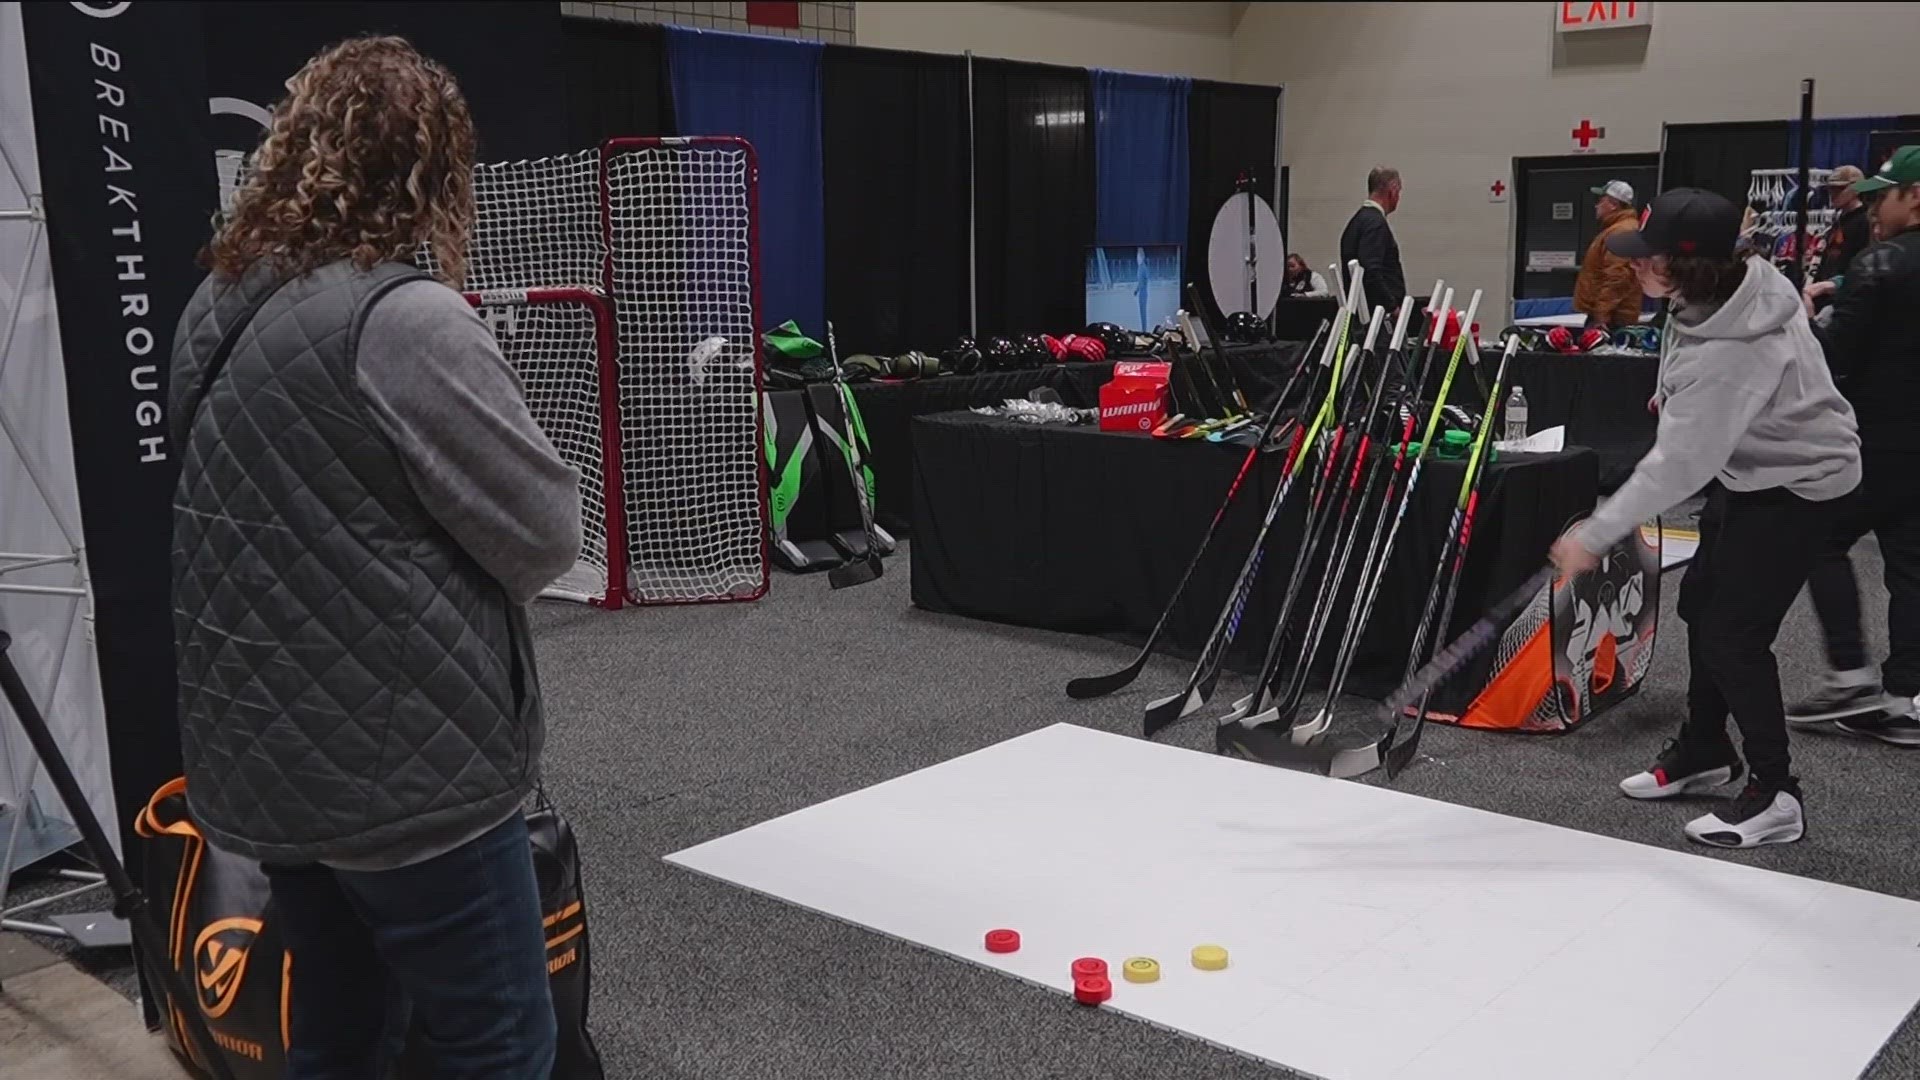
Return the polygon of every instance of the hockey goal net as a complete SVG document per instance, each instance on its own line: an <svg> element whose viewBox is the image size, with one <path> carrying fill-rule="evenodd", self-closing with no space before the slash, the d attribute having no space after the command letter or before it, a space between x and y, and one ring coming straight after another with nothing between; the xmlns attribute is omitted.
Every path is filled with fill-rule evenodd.
<svg viewBox="0 0 1920 1080"><path fill-rule="evenodd" d="M617 138L596 149L543 159L479 165L474 172L475 218L466 255L465 285L524 384L530 410L563 455L582 473L583 524L589 533L580 564L547 592L608 606L756 599L768 588L767 493L762 447L757 297L757 167L751 145L738 138ZM251 163L240 164L231 191L245 190ZM429 250L417 262L432 273L442 269Z"/></svg>
<svg viewBox="0 0 1920 1080"><path fill-rule="evenodd" d="M546 589L543 595L618 609L626 597L626 550L618 410L607 405L618 397L618 363L612 307L598 290L578 287L521 290L494 290L464 294L497 339L503 355L521 380L530 413L564 459L579 471L583 545L577 564Z"/></svg>

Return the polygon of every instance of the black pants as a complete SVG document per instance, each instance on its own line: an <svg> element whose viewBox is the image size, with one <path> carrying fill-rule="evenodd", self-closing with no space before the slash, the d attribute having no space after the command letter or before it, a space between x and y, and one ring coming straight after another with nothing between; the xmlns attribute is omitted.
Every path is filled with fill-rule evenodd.
<svg viewBox="0 0 1920 1080"><path fill-rule="evenodd" d="M1807 588L1824 635L1830 665L1837 671L1854 670L1868 666L1858 586L1848 554L1869 531L1874 534L1881 550L1889 599L1887 620L1890 649L1881 677L1887 692L1908 697L1920 694L1920 455L1888 455L1869 452L1863 454L1864 479L1846 511L1835 518L1835 529L1817 558Z"/></svg>
<svg viewBox="0 0 1920 1080"><path fill-rule="evenodd" d="M1725 722L1730 713L1741 730L1748 764L1757 780L1784 781L1791 777L1788 739L1773 643L1785 616L1831 532L1835 514L1848 500L1826 503L1806 501L1782 489L1732 493L1714 484L1700 520L1700 543L1679 590L1678 613L1689 625L1689 714L1681 738L1700 749L1718 752L1730 745Z"/></svg>

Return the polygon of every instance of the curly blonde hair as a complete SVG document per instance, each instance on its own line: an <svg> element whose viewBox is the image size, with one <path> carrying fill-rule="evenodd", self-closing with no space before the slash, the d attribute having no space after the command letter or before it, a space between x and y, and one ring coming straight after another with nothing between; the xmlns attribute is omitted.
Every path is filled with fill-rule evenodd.
<svg viewBox="0 0 1920 1080"><path fill-rule="evenodd" d="M348 258L365 270L382 261L412 262L423 245L430 247L443 279L456 288L464 282L468 235L474 214L472 180L475 138L469 108L453 75L398 36L367 36L347 40L321 51L287 82L288 95L275 106L266 138L254 156L253 171L202 258L211 269L238 277L262 259L271 260L277 272L291 277Z"/></svg>

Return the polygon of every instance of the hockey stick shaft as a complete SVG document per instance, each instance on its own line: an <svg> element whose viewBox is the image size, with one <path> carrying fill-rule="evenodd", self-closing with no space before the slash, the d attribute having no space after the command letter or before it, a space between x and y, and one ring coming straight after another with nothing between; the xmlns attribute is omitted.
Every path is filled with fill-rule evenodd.
<svg viewBox="0 0 1920 1080"><path fill-rule="evenodd" d="M1428 591L1420 620L1417 624L1405 675L1410 678L1420 664L1430 635L1434 635L1436 645L1446 629L1444 625L1436 627L1431 625L1443 595L1445 583L1449 577L1447 571L1459 533L1464 523L1475 486L1479 461L1479 451L1483 446L1497 412L1497 408L1489 408L1483 416L1475 441L1475 453L1470 456ZM1516 340L1509 343L1509 350L1518 344Z"/></svg>
<svg viewBox="0 0 1920 1080"><path fill-rule="evenodd" d="M1301 649L1280 699L1279 714L1296 711L1311 676L1312 667L1333 618L1334 608L1367 516L1365 509L1371 496L1384 453L1369 455L1390 370L1399 365L1413 300L1409 297L1403 300L1392 341L1381 363L1378 380L1359 429L1361 437L1336 523L1334 544L1338 551L1322 580ZM1356 595L1366 579L1363 573Z"/></svg>
<svg viewBox="0 0 1920 1080"><path fill-rule="evenodd" d="M1399 445L1395 451L1385 490L1362 564L1361 577L1355 591L1355 602L1336 655L1327 695L1329 711L1337 701L1372 609L1373 595L1377 590L1390 550L1383 552L1381 546L1391 520L1416 422L1416 407L1420 393L1439 348L1440 336L1427 326L1427 340L1417 359L1409 365L1392 414L1395 419L1404 417ZM1443 304L1450 303L1451 292L1443 294L1444 281L1437 280L1426 310L1430 315L1444 310Z"/></svg>
<svg viewBox="0 0 1920 1080"><path fill-rule="evenodd" d="M1268 693L1268 682L1271 678L1271 672L1263 669L1263 679L1256 683L1254 692L1237 711L1243 724L1253 725L1255 718L1272 718L1274 714L1263 707ZM1439 346L1443 321L1437 319L1431 328L1424 358L1420 365L1424 369ZM1413 419L1410 413L1396 458L1396 473L1408 450L1408 438L1412 430ZM1452 290L1448 290L1440 298L1440 310L1444 312L1450 308L1453 294ZM1417 384L1411 381L1403 389L1402 398L1417 394ZM1404 500L1400 508L1403 515L1405 506ZM1417 475L1417 457L1414 475ZM1398 518L1394 523L1397 530Z"/></svg>
<svg viewBox="0 0 1920 1080"><path fill-rule="evenodd" d="M832 323L828 321L826 325L830 358L833 366L836 392L842 411L842 425L847 442L846 463L861 515L866 549L862 563L842 565L829 572L829 585L834 588L863 583L882 576L884 570L870 495L866 485L864 459L852 419L855 406L839 362Z"/></svg>
<svg viewBox="0 0 1920 1080"><path fill-rule="evenodd" d="M1514 334L1507 341L1475 442L1457 500L1452 530L1442 551L1440 564L1436 569L1436 587L1444 575L1446 582L1439 617L1432 631L1437 651L1452 618L1471 540L1481 484L1485 473L1483 455L1499 413L1498 395L1504 386L1511 359L1517 350L1518 338ZM1413 721L1414 729L1408 740L1408 749L1399 756L1399 763L1389 760L1389 776L1397 773L1400 764L1410 757L1423 729L1435 683L1426 687L1419 698Z"/></svg>
<svg viewBox="0 0 1920 1080"><path fill-rule="evenodd" d="M1352 456L1341 452L1344 445L1365 454L1364 424L1353 422L1351 411L1358 394L1350 393L1340 417L1347 422L1336 428L1311 499L1300 542L1251 699L1243 709L1252 713L1264 710L1269 688L1276 680L1278 665L1293 613L1312 568L1328 523L1339 518L1325 502L1347 470L1345 466ZM1383 319L1378 308L1370 322L1369 335L1355 363L1354 387L1365 377L1366 366L1371 359ZM1376 405L1383 382L1376 382L1371 402ZM1352 495L1349 488L1342 510Z"/></svg>
<svg viewBox="0 0 1920 1080"><path fill-rule="evenodd" d="M1282 476L1248 552L1191 673L1180 693L1148 703L1143 720L1144 734L1150 738L1165 727L1199 709L1209 697L1222 660L1238 629L1241 616L1264 555L1267 535L1293 487L1300 468L1318 438L1323 421L1341 389L1344 348L1351 323L1352 307L1358 303L1361 270L1354 264L1348 303L1336 317L1337 332L1331 333L1307 396L1311 399L1313 386L1317 386L1321 372L1331 365L1330 378L1323 398L1310 423L1295 425L1295 433Z"/></svg>
<svg viewBox="0 0 1920 1080"><path fill-rule="evenodd" d="M1369 619L1380 590L1395 542L1416 492L1426 457L1431 452L1432 436L1446 401L1467 342L1464 332L1452 350L1426 429L1427 436L1421 440L1408 471L1408 478L1387 532L1381 554L1374 564L1372 577L1365 585L1366 598L1357 621L1362 625ZM1450 289L1444 297L1432 330L1432 338L1436 347L1443 335L1453 293ZM1477 290L1469 301L1469 318L1476 312L1482 294ZM1413 416L1409 415L1405 428L1407 436L1412 433ZM1354 648L1349 649L1348 664L1357 650L1357 636ZM1403 440L1400 453L1404 458L1408 447Z"/></svg>
<svg viewBox="0 0 1920 1080"><path fill-rule="evenodd" d="M1229 388L1243 413L1251 413L1250 400L1224 351L1216 328L1212 324L1202 297L1195 283L1189 282L1187 288L1188 301L1191 309L1199 312L1207 331L1208 344L1215 364L1224 374ZM1187 336L1196 349L1200 348L1189 327Z"/></svg>
<svg viewBox="0 0 1920 1080"><path fill-rule="evenodd" d="M1076 699L1099 696L1129 685L1144 667L1173 612L1218 533L1246 478L1277 427L1279 419L1301 378L1312 366L1314 349L1330 331L1330 325L1323 320L1313 339L1303 351L1292 373L1271 408L1256 443L1248 449L1220 505L1216 510L1199 545L1134 661L1125 668L1107 675L1075 679L1068 683L1067 693Z"/></svg>

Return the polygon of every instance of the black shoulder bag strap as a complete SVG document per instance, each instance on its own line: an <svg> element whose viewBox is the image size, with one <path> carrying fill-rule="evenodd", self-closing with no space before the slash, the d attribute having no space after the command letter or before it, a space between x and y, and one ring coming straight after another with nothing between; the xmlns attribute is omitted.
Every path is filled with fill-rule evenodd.
<svg viewBox="0 0 1920 1080"><path fill-rule="evenodd" d="M188 416L182 430L191 432L193 418L209 393L213 382L225 367L238 338L268 301L287 284L288 278L266 290L247 307L224 334L202 372L193 397L188 408Z"/></svg>

